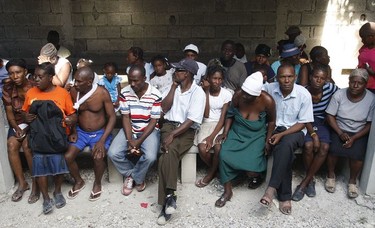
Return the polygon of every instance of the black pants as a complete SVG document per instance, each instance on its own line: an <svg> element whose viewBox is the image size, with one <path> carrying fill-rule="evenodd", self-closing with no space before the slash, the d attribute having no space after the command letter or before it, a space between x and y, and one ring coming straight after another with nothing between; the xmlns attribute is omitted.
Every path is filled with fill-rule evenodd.
<svg viewBox="0 0 375 228"><path fill-rule="evenodd" d="M298 148L303 146L304 142L304 134L301 130L300 132L290 134L283 136L281 140L274 148L272 152L273 160L273 166L269 186L276 189L279 201L286 201L291 200L292 192L292 164L295 158L294 151Z"/></svg>

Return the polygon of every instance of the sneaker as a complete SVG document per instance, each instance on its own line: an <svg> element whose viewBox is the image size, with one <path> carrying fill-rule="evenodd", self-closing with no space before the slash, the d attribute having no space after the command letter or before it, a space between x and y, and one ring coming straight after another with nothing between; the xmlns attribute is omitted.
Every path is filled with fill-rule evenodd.
<svg viewBox="0 0 375 228"><path fill-rule="evenodd" d="M165 225L171 218L171 214L166 214L165 212L165 208L164 206L157 220L157 224L160 225Z"/></svg>
<svg viewBox="0 0 375 228"><path fill-rule="evenodd" d="M167 195L166 199L165 203L166 201L165 208L165 214L170 215L174 213L175 213L175 212L177 208L176 202L177 198L176 195L175 195L169 194L171 195Z"/></svg>
<svg viewBox="0 0 375 228"><path fill-rule="evenodd" d="M299 184L296 188L296 189L292 196L292 200L295 201L299 201L303 199L305 194L306 194L306 189L302 189Z"/></svg>
<svg viewBox="0 0 375 228"><path fill-rule="evenodd" d="M134 181L131 176L130 176L126 178L123 185L122 192L123 195L127 196L131 194L133 190Z"/></svg>
<svg viewBox="0 0 375 228"><path fill-rule="evenodd" d="M306 189L305 194L309 197L315 197L316 195L315 185L315 181L313 179L308 185Z"/></svg>
<svg viewBox="0 0 375 228"><path fill-rule="evenodd" d="M140 183L142 184L137 184L135 187L138 192L143 192L141 191L145 190L146 186L146 183L144 182Z"/></svg>

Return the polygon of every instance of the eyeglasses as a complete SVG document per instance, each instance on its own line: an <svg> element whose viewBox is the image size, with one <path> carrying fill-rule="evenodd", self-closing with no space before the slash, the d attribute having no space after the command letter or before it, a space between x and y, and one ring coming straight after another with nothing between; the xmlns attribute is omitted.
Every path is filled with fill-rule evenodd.
<svg viewBox="0 0 375 228"><path fill-rule="evenodd" d="M186 72L187 70L186 69L178 68L174 70L176 71L174 72Z"/></svg>

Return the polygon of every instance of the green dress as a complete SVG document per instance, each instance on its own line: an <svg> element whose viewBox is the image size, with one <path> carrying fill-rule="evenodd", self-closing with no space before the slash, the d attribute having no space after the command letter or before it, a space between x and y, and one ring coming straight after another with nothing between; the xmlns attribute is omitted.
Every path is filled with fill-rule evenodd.
<svg viewBox="0 0 375 228"><path fill-rule="evenodd" d="M266 170L266 159L264 152L267 128L266 130L266 112L261 112L258 120L252 121L243 118L238 109L232 107L228 110L227 117L233 117L234 119L230 130L226 139L222 145L220 153L220 161L219 166L221 182L223 184L233 179L242 171L262 172Z"/></svg>

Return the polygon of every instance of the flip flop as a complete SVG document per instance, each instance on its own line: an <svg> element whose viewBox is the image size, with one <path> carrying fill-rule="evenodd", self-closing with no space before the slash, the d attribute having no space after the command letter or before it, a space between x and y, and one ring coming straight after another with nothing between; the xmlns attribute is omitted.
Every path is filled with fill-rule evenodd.
<svg viewBox="0 0 375 228"><path fill-rule="evenodd" d="M89 201L97 201L99 198L100 200L101 194L103 191L104 190L101 190L95 193L92 191L91 192L91 193L89 197Z"/></svg>
<svg viewBox="0 0 375 228"><path fill-rule="evenodd" d="M266 196L263 196L259 202L262 206L269 208L271 206L271 202L272 200Z"/></svg>
<svg viewBox="0 0 375 228"><path fill-rule="evenodd" d="M289 201L289 205L287 205L281 206L281 205L285 203L285 205L287 201L285 202L280 202L280 207L279 208L280 212L284 214L285 215L291 215L292 210L290 202Z"/></svg>
<svg viewBox="0 0 375 228"><path fill-rule="evenodd" d="M28 202L29 204L33 204L37 202L40 198L40 193L32 193L28 198Z"/></svg>
<svg viewBox="0 0 375 228"><path fill-rule="evenodd" d="M205 187L210 183L205 183L203 180L203 178L198 180L195 182L196 187L201 188Z"/></svg>
<svg viewBox="0 0 375 228"><path fill-rule="evenodd" d="M78 193L84 189L86 185L84 184L81 188L74 190L74 186L70 189L67 195L67 198L70 199L75 199L78 195Z"/></svg>
<svg viewBox="0 0 375 228"><path fill-rule="evenodd" d="M11 200L14 202L19 202L23 197L24 192L30 189L30 187L28 186L24 189L17 189L13 194Z"/></svg>
<svg viewBox="0 0 375 228"><path fill-rule="evenodd" d="M233 192L229 197L225 197L223 193L222 196L215 202L215 206L220 208L224 206L225 206L226 202L231 200L231 199L233 195Z"/></svg>

